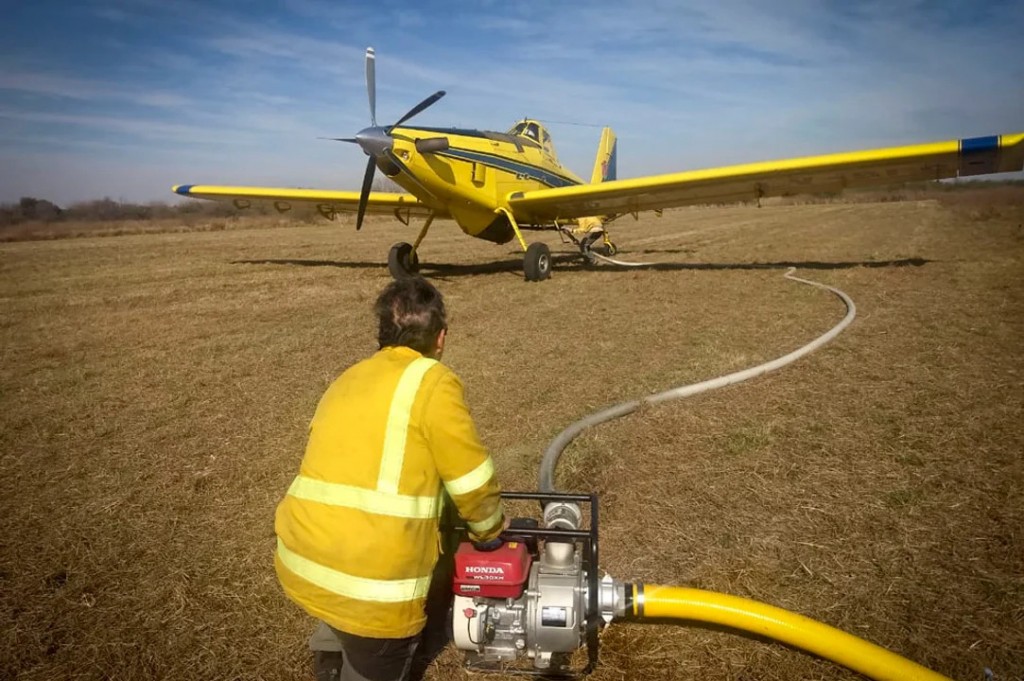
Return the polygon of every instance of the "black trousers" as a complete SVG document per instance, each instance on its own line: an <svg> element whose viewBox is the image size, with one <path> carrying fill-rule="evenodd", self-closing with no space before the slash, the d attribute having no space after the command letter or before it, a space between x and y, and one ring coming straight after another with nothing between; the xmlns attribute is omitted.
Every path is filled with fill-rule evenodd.
<svg viewBox="0 0 1024 681"><path fill-rule="evenodd" d="M409 678L415 654L420 642L420 635L398 639L387 639L363 637L350 634L329 627L331 633L337 640L341 650L314 650L314 671L317 681L405 681ZM323 636L322 630L317 634Z"/></svg>
<svg viewBox="0 0 1024 681"><path fill-rule="evenodd" d="M427 620L424 630L415 636L399 639L386 639L363 637L343 632L321 622L309 642L314 656L314 671L317 681L415 681L421 679L429 665L450 641L449 612L452 601L451 585L452 581L454 548L441 556L434 570L425 608Z"/></svg>

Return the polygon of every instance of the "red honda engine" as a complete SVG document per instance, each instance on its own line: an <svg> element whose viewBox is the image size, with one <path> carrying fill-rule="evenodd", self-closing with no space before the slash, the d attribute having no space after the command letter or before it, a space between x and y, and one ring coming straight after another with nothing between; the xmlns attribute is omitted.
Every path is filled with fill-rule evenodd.
<svg viewBox="0 0 1024 681"><path fill-rule="evenodd" d="M461 543L455 555L455 569L453 583L454 594L473 598L519 598L525 587L529 574L532 560L525 543L510 541L491 551L479 551L469 542Z"/></svg>

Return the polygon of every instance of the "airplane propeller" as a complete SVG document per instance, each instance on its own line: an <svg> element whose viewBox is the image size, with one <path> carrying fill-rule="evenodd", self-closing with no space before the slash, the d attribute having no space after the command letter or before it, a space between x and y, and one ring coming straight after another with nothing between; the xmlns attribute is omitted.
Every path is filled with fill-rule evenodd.
<svg viewBox="0 0 1024 681"><path fill-rule="evenodd" d="M358 144L369 157L361 189L357 212L356 229L360 230L365 215L374 176L377 161L382 158L394 165L400 165L392 150L394 141L390 134L391 130L399 126L431 106L446 94L443 90L433 93L407 112L394 123L387 126L378 126L376 117L375 50L371 47L366 50L366 79L371 126L363 129L353 138L326 138L331 140ZM417 140L416 145L421 152L440 151L447 148L447 138L433 138L429 140ZM420 142L431 142L425 149L420 149Z"/></svg>
<svg viewBox="0 0 1024 681"><path fill-rule="evenodd" d="M377 127L376 118L376 99L375 76L375 52L372 47L368 47L366 51L365 62L365 71L370 114L372 127Z"/></svg>

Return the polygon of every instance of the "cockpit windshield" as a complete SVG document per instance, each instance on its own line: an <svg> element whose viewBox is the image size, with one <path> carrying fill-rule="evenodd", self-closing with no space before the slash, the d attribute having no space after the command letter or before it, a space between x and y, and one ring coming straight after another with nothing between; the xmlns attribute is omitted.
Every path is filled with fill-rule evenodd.
<svg viewBox="0 0 1024 681"><path fill-rule="evenodd" d="M536 122L530 121L524 121L515 125L509 132L509 134L517 136L524 136L538 143L541 141L540 131L540 127Z"/></svg>
<svg viewBox="0 0 1024 681"><path fill-rule="evenodd" d="M555 156L554 148L550 136L543 126L535 121L528 120L524 120L513 126L508 132L509 135L528 139L542 147L551 157Z"/></svg>

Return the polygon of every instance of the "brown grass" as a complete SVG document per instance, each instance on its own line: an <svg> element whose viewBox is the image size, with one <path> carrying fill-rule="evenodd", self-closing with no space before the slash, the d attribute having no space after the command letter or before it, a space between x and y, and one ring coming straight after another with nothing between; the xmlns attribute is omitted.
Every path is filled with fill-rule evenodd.
<svg viewBox="0 0 1024 681"><path fill-rule="evenodd" d="M439 224L421 251L453 312L447 361L463 377L472 407L507 488L534 489L540 453L562 426L598 407L758 363L796 348L836 322L844 311L832 297L780 277L789 262L804 276L841 287L857 301L860 317L835 343L774 375L687 401L652 408L584 435L568 451L559 479L566 489L601 492L603 568L620 579L700 586L759 599L814 617L895 650L950 676L973 680L989 666L1000 680L1024 676L1024 389L1023 217L1016 203L964 206L920 202L685 209L615 226L625 257L675 263L654 271L589 270L567 261L543 284L523 283L514 251L465 238L452 224ZM389 275L381 264L391 242L410 238L412 229L378 222L357 235L333 225L13 243L0 246L2 372L0 404L0 678L304 678L310 620L281 595L272 572L272 510L298 467L308 420L322 391L341 370L374 350L370 305ZM783 647L706 629L634 624L608 628L597 679L847 679L852 673ZM449 650L429 673L435 679L467 679Z"/></svg>

